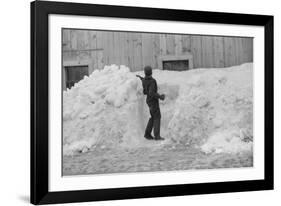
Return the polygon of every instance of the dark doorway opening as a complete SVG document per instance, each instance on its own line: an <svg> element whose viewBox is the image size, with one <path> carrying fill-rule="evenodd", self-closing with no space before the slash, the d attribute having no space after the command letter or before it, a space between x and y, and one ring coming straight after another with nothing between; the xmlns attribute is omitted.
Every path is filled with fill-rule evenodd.
<svg viewBox="0 0 281 206"><path fill-rule="evenodd" d="M84 78L84 76L88 76L89 75L88 66L67 66L65 67L66 75L66 87L70 89L74 84L78 82Z"/></svg>
<svg viewBox="0 0 281 206"><path fill-rule="evenodd" d="M178 71L182 71L189 70L189 60L171 60L166 61L163 61L163 70L169 70Z"/></svg>

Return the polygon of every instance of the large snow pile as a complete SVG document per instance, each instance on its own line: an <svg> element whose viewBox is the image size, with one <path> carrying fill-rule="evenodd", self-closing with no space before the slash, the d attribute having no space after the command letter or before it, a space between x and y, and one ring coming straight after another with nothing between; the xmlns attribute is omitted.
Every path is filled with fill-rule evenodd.
<svg viewBox="0 0 281 206"><path fill-rule="evenodd" d="M83 152L96 147L135 147L150 146L155 147L172 144L192 145L200 148L205 152L228 152L233 153L252 150L253 133L252 129L253 119L252 63L248 63L240 66L220 69L197 69L183 72L154 70L153 77L158 81L159 93L166 93L166 100L160 102L162 116L161 123L161 136L165 137L166 141L148 141L143 138L144 129L149 118L145 98L142 93L141 81L135 75L142 72L131 72L126 66L107 66L102 70L95 70L90 76L85 78L63 93L63 154L71 154L78 151Z"/></svg>

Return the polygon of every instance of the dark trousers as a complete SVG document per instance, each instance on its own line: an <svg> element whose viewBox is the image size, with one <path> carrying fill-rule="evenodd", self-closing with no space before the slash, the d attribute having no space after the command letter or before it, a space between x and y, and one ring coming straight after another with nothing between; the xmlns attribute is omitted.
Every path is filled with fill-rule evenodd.
<svg viewBox="0 0 281 206"><path fill-rule="evenodd" d="M150 107L149 108L151 117L150 118L147 124L145 132L145 136L150 135L151 135L152 130L153 128L154 133L154 137L160 137L160 126L161 114L159 106L152 106Z"/></svg>

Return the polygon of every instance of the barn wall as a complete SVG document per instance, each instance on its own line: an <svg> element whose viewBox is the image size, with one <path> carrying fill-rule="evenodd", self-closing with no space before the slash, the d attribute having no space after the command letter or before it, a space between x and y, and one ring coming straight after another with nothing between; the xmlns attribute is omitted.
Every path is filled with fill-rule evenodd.
<svg viewBox="0 0 281 206"><path fill-rule="evenodd" d="M192 53L194 68L227 67L253 61L253 38L241 38L209 36L187 35L156 34L152 33L117 32L86 30L71 30L63 29L63 62L88 62L90 73L95 69L102 69L104 65L117 64L127 65L133 71L141 70L146 65L150 65L154 68L158 67L157 57L160 55L182 55L186 53Z"/></svg>

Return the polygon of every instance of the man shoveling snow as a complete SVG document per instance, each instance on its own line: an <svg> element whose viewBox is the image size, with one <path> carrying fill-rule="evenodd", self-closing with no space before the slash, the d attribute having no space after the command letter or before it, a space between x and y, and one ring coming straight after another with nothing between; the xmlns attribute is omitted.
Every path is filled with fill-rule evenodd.
<svg viewBox="0 0 281 206"><path fill-rule="evenodd" d="M152 69L149 65L144 68L145 77L144 78L138 75L136 76L138 77L142 80L143 92L144 95L147 95L146 102L149 108L150 114L151 116L148 122L146 127L144 136L146 139L153 140L165 140L160 135L161 118L161 114L159 104L159 99L163 101L165 99L165 95L163 94L158 94L157 82L156 81L152 76ZM154 134L154 138L151 134L153 128Z"/></svg>
<svg viewBox="0 0 281 206"><path fill-rule="evenodd" d="M143 138L144 133L150 138L154 123L154 116L156 124L154 131L156 137L160 137L160 118L161 120L161 135L164 135L166 141L155 143L160 146L173 144L198 147L205 153L238 153L252 150L253 140L245 142L245 139L253 137L253 132L252 128L253 122L253 63L249 63L229 68L217 69L197 69L186 71L153 70L153 77L157 79L157 83L149 74L140 82L135 75L141 72L131 72L128 67L115 65L107 66L102 70L95 70L90 76L83 79L70 89L63 92L63 155L71 155L79 152L93 150L104 147L109 149L118 148L133 149L155 145ZM147 124L148 112L144 102L143 89L146 94L148 107L152 112L150 120ZM161 96L157 93L164 94L165 101L159 101ZM161 112L165 115L161 116L159 105L161 108ZM157 94L149 95L153 92ZM147 128L145 133L146 124Z"/></svg>

